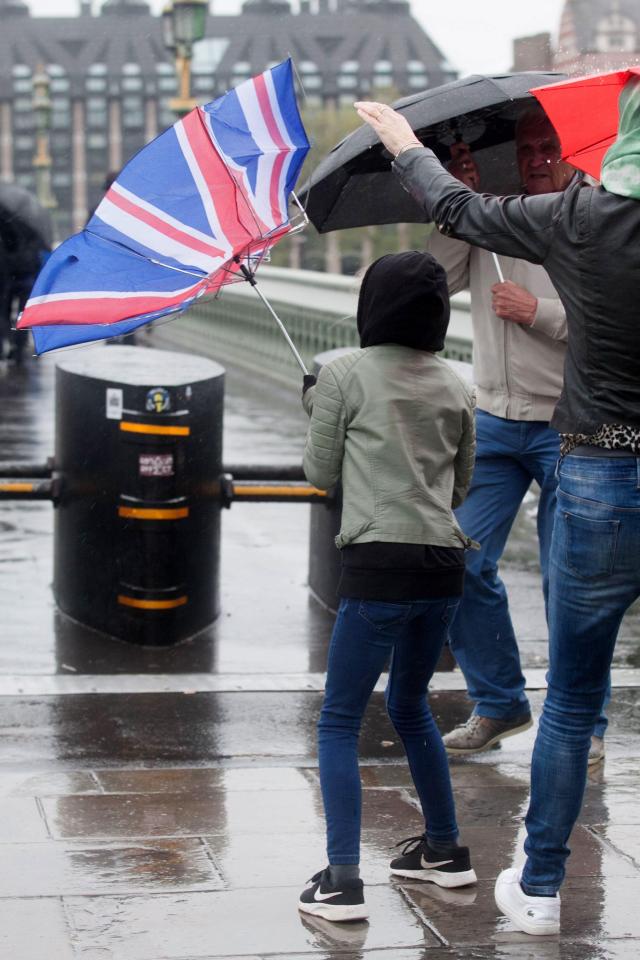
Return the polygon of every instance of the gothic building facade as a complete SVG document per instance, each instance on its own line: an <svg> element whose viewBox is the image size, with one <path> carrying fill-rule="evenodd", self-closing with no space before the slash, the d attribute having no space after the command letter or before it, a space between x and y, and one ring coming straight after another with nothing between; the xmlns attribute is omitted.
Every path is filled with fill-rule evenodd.
<svg viewBox="0 0 640 960"><path fill-rule="evenodd" d="M540 34L532 37L520 38L514 41L514 70L555 69L573 75L604 72L640 63L640 0L566 0L562 11L557 40L554 45L550 34Z"/></svg>
<svg viewBox="0 0 640 960"><path fill-rule="evenodd" d="M32 17L26 0L0 0L0 178L34 189L35 116L33 110L33 77L42 65L49 75L52 106L50 140L53 191L58 205L55 217L60 238L81 227L100 197L106 172L119 169L136 151L174 121L168 102L176 93L174 62L163 44L162 21L143 0L79 0L76 17ZM408 1L400 0L245 0L238 16L208 15L206 37L194 48L192 92L203 103L289 55L293 57L298 71L301 96L308 106L345 102L382 90L403 95L455 78L444 57L412 16Z"/></svg>

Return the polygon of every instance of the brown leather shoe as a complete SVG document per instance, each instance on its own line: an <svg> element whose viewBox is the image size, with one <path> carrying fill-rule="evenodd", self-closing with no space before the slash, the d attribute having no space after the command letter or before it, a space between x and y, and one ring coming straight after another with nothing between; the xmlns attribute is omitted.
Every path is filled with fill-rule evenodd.
<svg viewBox="0 0 640 960"><path fill-rule="evenodd" d="M443 741L448 754L455 755L471 755L489 750L503 739L525 731L531 727L533 723L531 713L526 713L510 720L503 720L484 717L473 713L466 722L444 736Z"/></svg>
<svg viewBox="0 0 640 960"><path fill-rule="evenodd" d="M603 738L593 735L591 738L590 748L588 758L588 766L590 767L596 765L605 759L605 743Z"/></svg>

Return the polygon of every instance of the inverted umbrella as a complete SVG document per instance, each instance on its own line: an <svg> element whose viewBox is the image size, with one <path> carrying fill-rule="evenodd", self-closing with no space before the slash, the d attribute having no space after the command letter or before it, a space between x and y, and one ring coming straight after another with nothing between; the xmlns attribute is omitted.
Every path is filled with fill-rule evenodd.
<svg viewBox="0 0 640 960"><path fill-rule="evenodd" d="M450 147L459 140L469 144L480 170L483 190L503 194L516 192L520 190L513 143L517 119L535 103L529 88L557 81L563 74L527 72L496 76L472 76L421 92L396 102L392 106L405 116L418 138L445 163L450 157ZM424 211L403 188L391 171L391 157L370 127L365 124L344 139L320 163L310 179L301 189L301 197L310 220L321 233L354 227L404 222L424 222Z"/></svg>
<svg viewBox="0 0 640 960"><path fill-rule="evenodd" d="M547 88L533 87L531 92L539 101L556 129L561 142L563 160L600 180L602 161L606 152L617 137L619 116L618 105L619 96L627 82L633 75L640 75L640 66L598 75L594 75L554 84Z"/></svg>
<svg viewBox="0 0 640 960"><path fill-rule="evenodd" d="M84 230L64 242L50 258L40 274L17 327L32 328L37 354L56 348L126 334L151 321L184 310L205 294L215 293L225 283L244 278L255 286L255 268L270 248L292 230L287 206L309 146L296 102L291 61L287 60L202 107L196 108L144 148L123 168ZM278 318L273 312L304 371L304 364Z"/></svg>

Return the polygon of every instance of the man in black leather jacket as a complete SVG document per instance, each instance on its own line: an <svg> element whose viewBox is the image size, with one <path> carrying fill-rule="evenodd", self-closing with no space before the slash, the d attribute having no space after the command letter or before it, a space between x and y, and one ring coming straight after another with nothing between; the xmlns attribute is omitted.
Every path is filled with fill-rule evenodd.
<svg viewBox="0 0 640 960"><path fill-rule="evenodd" d="M535 935L558 933L560 924L560 890L569 853L567 842L580 810L585 785L590 736L603 702L618 629L625 611L640 594L640 348L637 307L640 284L640 192L640 177L630 177L631 189L598 187L575 182L562 193L501 198L476 194L446 172L432 152L421 145L402 115L379 103L356 104L360 117L371 125L395 158L392 169L442 232L498 253L544 265L568 313L568 342L563 391L550 423L562 434L557 510L551 547L549 608L550 664L547 695L533 753L531 798L527 819L526 862L524 868L506 870L497 878L495 894L498 906L522 931ZM637 172L640 167L640 85L635 81L621 97L621 130L626 129L625 149L632 151L628 166Z"/></svg>

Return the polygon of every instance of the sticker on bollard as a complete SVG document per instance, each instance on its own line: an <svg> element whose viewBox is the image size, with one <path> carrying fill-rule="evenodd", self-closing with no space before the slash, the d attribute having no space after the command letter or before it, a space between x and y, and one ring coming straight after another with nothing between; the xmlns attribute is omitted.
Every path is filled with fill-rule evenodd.
<svg viewBox="0 0 640 960"><path fill-rule="evenodd" d="M139 475L146 477L163 477L174 476L174 457L172 453L167 454L139 454Z"/></svg>

